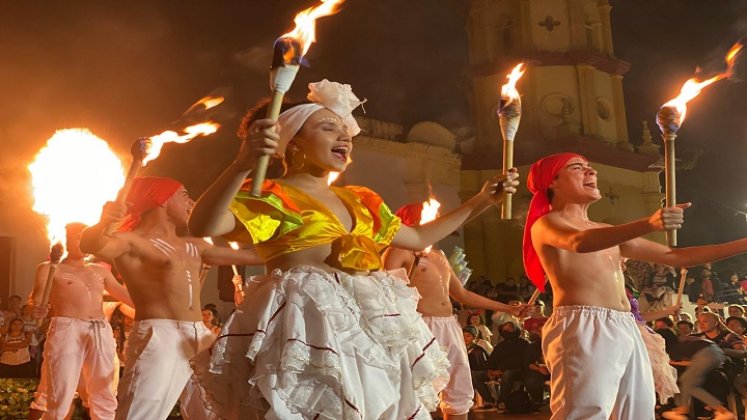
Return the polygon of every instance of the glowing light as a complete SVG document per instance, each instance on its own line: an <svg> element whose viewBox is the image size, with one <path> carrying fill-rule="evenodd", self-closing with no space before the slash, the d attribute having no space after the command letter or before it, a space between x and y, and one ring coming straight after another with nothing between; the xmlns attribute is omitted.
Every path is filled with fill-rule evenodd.
<svg viewBox="0 0 747 420"><path fill-rule="evenodd" d="M312 43L316 42L315 33L315 22L318 18L334 14L339 11L338 6L345 0L321 0L321 4L317 6L306 9L298 13L294 18L295 28L291 31L281 36L281 38L288 37L298 40L302 48L302 56L307 53Z"/></svg>
<svg viewBox="0 0 747 420"><path fill-rule="evenodd" d="M508 80L506 84L502 85L501 90L501 95L502 99L507 99L507 103L502 106L505 106L512 102L515 99L519 98L519 94L516 88L516 85L518 81L523 75L525 71L524 67L524 63L520 63L512 69L511 73L506 76L507 80Z"/></svg>
<svg viewBox="0 0 747 420"><path fill-rule="evenodd" d="M428 201L423 201L423 207L421 211L420 221L419 224L422 225L436 219L438 215L438 211L441 205L435 198L431 197ZM428 246L423 252L429 252L432 248L432 246Z"/></svg>
<svg viewBox="0 0 747 420"><path fill-rule="evenodd" d="M174 131L167 131L149 138L147 143L145 156L141 164L146 165L150 162L158 157L164 144L169 142L182 143L186 143L199 136L206 136L215 133L221 126L217 123L210 121L189 126L183 129L183 134L179 134Z"/></svg>
<svg viewBox="0 0 747 420"><path fill-rule="evenodd" d="M100 217L102 207L105 202L114 200L124 181L124 170L121 162L105 141L91 133L87 128L57 130L38 153L28 168L31 173L34 201L33 210L48 217L47 233L51 242L62 241L65 237L64 226L69 223L78 222L90 225L97 223Z"/></svg>

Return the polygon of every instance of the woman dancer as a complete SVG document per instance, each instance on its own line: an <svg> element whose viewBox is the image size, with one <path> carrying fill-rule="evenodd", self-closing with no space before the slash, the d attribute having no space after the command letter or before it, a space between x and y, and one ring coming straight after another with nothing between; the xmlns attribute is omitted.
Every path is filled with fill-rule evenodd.
<svg viewBox="0 0 747 420"><path fill-rule="evenodd" d="M418 296L415 289L407 287L406 272L382 272L380 253L389 243L404 249L421 250L444 237L464 223L500 201L503 191L512 192L518 184L515 171L487 182L480 193L450 213L426 225L415 228L404 227L376 193L363 187L327 187L329 171L343 171L349 162L353 137L361 131L351 113L361 103L348 86L325 81L310 84L309 103L289 108L281 114L277 126L272 121L254 118L261 109L244 119L244 141L235 160L200 199L190 221L191 232L203 236L228 235L232 240L253 243L271 274L265 278L254 278L245 289L246 299L227 322L210 355L205 354L193 364L209 395L209 402L222 418L245 418L258 413L268 418L371 419L430 418L428 412L436 408L438 392L447 382L445 356L416 311ZM261 197L252 197L245 179L260 155L283 155L287 173L279 179L264 182Z"/></svg>

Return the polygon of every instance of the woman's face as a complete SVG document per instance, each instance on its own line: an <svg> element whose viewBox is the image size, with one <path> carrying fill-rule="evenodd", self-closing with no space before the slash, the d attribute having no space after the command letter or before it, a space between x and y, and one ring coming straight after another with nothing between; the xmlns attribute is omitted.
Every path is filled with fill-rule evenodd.
<svg viewBox="0 0 747 420"><path fill-rule="evenodd" d="M480 324L480 319L478 315L471 315L469 319L469 323L470 325L479 326Z"/></svg>
<svg viewBox="0 0 747 420"><path fill-rule="evenodd" d="M212 311L211 311L208 309L203 309L201 313L202 313L202 319L204 323L208 324L212 322L213 316Z"/></svg>
<svg viewBox="0 0 747 420"><path fill-rule="evenodd" d="M736 320L731 320L727 323L727 327L736 333L740 335L744 334L745 330L740 322Z"/></svg>
<svg viewBox="0 0 747 420"><path fill-rule="evenodd" d="M351 161L351 155L353 146L352 139L347 133L347 128L340 117L328 109L320 109L312 114L306 121L299 132L289 144L287 153L288 157L288 165L292 168L300 168L305 172L327 172L331 171L342 172Z"/></svg>

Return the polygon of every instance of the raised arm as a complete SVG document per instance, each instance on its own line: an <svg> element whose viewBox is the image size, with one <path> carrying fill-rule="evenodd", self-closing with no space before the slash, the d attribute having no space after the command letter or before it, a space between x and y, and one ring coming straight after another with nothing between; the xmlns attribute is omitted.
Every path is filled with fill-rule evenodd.
<svg viewBox="0 0 747 420"><path fill-rule="evenodd" d="M491 310L509 313L519 318L527 316L532 307L526 304L513 306L504 304L487 298L465 289L453 271L449 269L451 273L449 283L449 294L455 300L471 308Z"/></svg>
<svg viewBox="0 0 747 420"><path fill-rule="evenodd" d="M212 245L204 241L196 240L200 242L202 260L205 264L222 266L231 265L264 265L264 262L255 249L241 249L235 250L231 248Z"/></svg>
<svg viewBox="0 0 747 420"><path fill-rule="evenodd" d="M532 228L532 237L535 244L544 244L557 248L579 253L595 252L621 245L627 242L652 232L680 228L684 220L683 215L683 210L690 206L690 202L673 207L660 209L651 216L628 223L614 226L606 226L582 230L569 224L558 216L550 214L539 219Z"/></svg>
<svg viewBox="0 0 747 420"><path fill-rule="evenodd" d="M42 300L47 279L50 267L50 263L46 262L38 265L35 271L34 282L33 288L30 295L29 303L36 307L40 305Z"/></svg>
<svg viewBox="0 0 747 420"><path fill-rule="evenodd" d="M259 156L275 154L279 137L275 129L277 124L268 119L261 119L254 122L249 129L251 135L243 141L235 159L199 198L189 220L189 229L193 235L201 237L213 237L225 235L235 229L236 221L228 209L232 199L252 169Z"/></svg>
<svg viewBox="0 0 747 420"><path fill-rule="evenodd" d="M747 238L745 238L721 244L710 245L671 249L664 245L641 238L636 238L625 243L620 246L621 254L626 257L638 260L646 261L664 264L676 267L689 267L701 265L705 263L717 261L747 252Z"/></svg>
<svg viewBox="0 0 747 420"><path fill-rule="evenodd" d="M437 242L450 234L461 226L480 214L488 208L503 201L503 191L514 194L518 185L518 171L513 167L508 174L501 174L486 182L480 192L463 204L452 211L428 223L415 227L402 226L393 239L392 245L401 248L413 250L421 250Z"/></svg>

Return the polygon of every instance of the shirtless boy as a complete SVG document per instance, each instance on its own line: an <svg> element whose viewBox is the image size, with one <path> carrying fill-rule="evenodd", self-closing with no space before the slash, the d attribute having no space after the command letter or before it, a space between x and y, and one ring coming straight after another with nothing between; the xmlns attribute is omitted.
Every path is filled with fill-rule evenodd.
<svg viewBox="0 0 747 420"><path fill-rule="evenodd" d="M404 268L410 272L411 284L416 287L421 296L417 309L441 346L446 348L450 366L449 371L450 379L446 387L441 393L441 401L440 406L445 419L467 419L474 394L469 363L462 328L454 316L450 297L468 307L507 312L520 316L529 309L527 305L509 306L478 295L465 289L451 268L447 258L441 250L434 249L419 253L390 246L384 254L384 265L387 270ZM423 204L410 204L399 209L396 213L404 225L415 226L419 223Z"/></svg>
<svg viewBox="0 0 747 420"><path fill-rule="evenodd" d="M127 364L117 392L120 400L116 419L165 419L179 398L182 416L188 419L205 418L209 416L199 396L189 363L191 357L214 341L214 336L201 322L200 285L200 272L202 265L257 264L262 263L255 254L249 251L215 247L200 238L180 237L176 230L185 228L189 215L194 204L183 185L171 179L154 177L135 178L126 201L129 205L126 211L115 203L109 203L105 206L100 223L84 231L82 244L85 250L113 261L128 287L136 310L134 326L128 340L126 351ZM111 235L106 234L109 224L121 222L124 214L124 221L119 231Z"/></svg>
<svg viewBox="0 0 747 420"><path fill-rule="evenodd" d="M90 416L95 419L113 419L117 403L110 386L114 376L115 345L110 324L106 321L103 310L103 294L104 290L120 301L133 305L126 289L116 281L110 272L101 266L84 261L85 254L80 250L80 236L85 225L74 223L66 226L66 242L67 256L59 265L55 273L49 300L52 310L52 316L47 336L42 367L42 376L46 391L36 396L43 399L46 395L46 411L42 419L63 419L70 409L80 378L89 395ZM40 307L51 263L45 262L37 267L31 300L36 308L33 315L37 318L45 318L47 310Z"/></svg>
<svg viewBox="0 0 747 420"><path fill-rule="evenodd" d="M554 310L543 330L543 350L551 376L551 408L554 419L654 419L654 387L650 364L624 289L624 277L619 264L620 256L678 267L688 267L725 258L747 251L747 238L723 244L674 249L640 237L652 232L680 228L683 222L683 212L689 203L661 209L649 217L621 225L613 226L588 220L588 206L602 198L597 183L597 173L584 157L570 152L545 157L532 165L526 186L534 195L529 209L524 237L524 264L530 279L540 288L544 287L546 273L554 292Z"/></svg>

